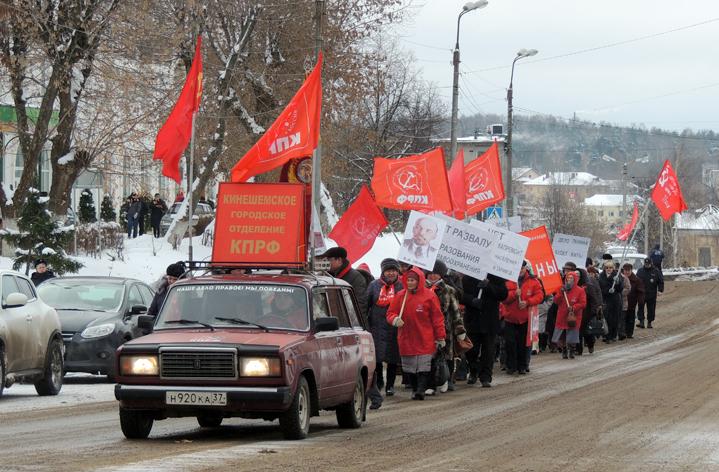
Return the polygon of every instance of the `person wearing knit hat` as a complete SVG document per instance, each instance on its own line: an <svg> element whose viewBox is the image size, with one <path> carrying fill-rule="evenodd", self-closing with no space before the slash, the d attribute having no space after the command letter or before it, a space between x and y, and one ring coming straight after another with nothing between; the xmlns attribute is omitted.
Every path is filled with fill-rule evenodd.
<svg viewBox="0 0 719 472"><path fill-rule="evenodd" d="M385 396L393 396L397 369L400 361L399 349L397 339L397 328L388 324L386 320L386 313L389 305L399 291L404 288L399 278L399 264L396 259L386 258L380 262L381 270L381 276L369 284L367 292L368 310L368 321L369 329L372 334L375 346L376 369L377 379L376 385L378 389L385 388ZM371 409L378 409L382 403L382 396L370 390ZM386 383L384 372L384 364L386 364Z"/></svg>
<svg viewBox="0 0 719 472"><path fill-rule="evenodd" d="M351 267L350 261L346 258L348 254L346 249L342 247L332 247L317 257L328 259L330 267L329 272L332 276L346 281L352 286L359 306L360 312L364 315L367 311L367 281L363 275L357 270Z"/></svg>
<svg viewBox="0 0 719 472"><path fill-rule="evenodd" d="M437 295L442 313L444 317L444 325L448 330L445 337L446 345L433 357L428 387L424 394L433 395L437 389L443 393L449 390L454 391L454 385L451 381L455 355L454 350L457 339L463 339L467 336L459 307L458 291L453 287L445 283L444 279L447 275L448 271L445 263L437 259L432 270L427 273L426 286Z"/></svg>
<svg viewBox="0 0 719 472"><path fill-rule="evenodd" d="M170 286L174 284L185 272L184 263L178 262L169 265L166 270L166 274L163 282L158 289L146 314L152 316L157 316L158 313L163 304Z"/></svg>

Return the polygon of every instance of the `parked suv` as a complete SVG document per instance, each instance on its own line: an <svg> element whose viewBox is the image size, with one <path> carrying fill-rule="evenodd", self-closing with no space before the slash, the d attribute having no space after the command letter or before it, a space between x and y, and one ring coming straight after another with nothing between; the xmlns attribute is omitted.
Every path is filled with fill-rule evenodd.
<svg viewBox="0 0 719 472"><path fill-rule="evenodd" d="M208 203L198 203L193 214L193 221L196 221L193 225L193 235L198 235L202 234L205 228L214 218L214 210ZM164 236L168 230L174 217L179 210L181 202L177 202L172 205L162 218L160 224L160 231L162 236Z"/></svg>
<svg viewBox="0 0 719 472"><path fill-rule="evenodd" d="M0 318L0 397L5 389L15 383L34 383L38 395L57 395L61 390L63 378L63 344L59 319L55 310L40 299L30 279L14 271L0 270L0 291L1 295Z"/></svg>
<svg viewBox="0 0 719 472"><path fill-rule="evenodd" d="M365 417L366 395L375 367L374 343L359 312L351 286L342 280L313 274L284 274L267 272L248 275L213 275L181 280L173 285L156 320L145 315L140 317L139 326L155 330L151 334L125 343L117 351L118 384L114 390L119 403L121 429L127 438L147 438L155 421L171 417L196 417L201 427L217 427L227 417L278 419L285 439L301 439L307 437L311 416L317 416L320 410L335 410L340 428L359 428Z"/></svg>

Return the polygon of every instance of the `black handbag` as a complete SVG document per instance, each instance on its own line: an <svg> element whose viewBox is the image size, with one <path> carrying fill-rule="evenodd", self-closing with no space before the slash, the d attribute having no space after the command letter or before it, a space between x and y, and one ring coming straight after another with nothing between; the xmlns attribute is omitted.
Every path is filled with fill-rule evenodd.
<svg viewBox="0 0 719 472"><path fill-rule="evenodd" d="M594 316L589 320L587 326L586 331L587 335L602 336L606 335L608 331L605 319Z"/></svg>

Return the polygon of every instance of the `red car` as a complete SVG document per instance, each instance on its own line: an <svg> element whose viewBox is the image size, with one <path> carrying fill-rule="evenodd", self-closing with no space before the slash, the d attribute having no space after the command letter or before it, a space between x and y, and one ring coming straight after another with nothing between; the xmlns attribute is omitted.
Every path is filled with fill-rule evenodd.
<svg viewBox="0 0 719 472"><path fill-rule="evenodd" d="M307 437L311 416L317 416L320 410L335 410L340 428L358 428L365 419L367 391L374 374L375 357L373 340L358 309L351 286L342 280L311 274L281 274L268 272L248 275L213 275L180 280L172 286L157 317L140 316L139 325L153 332L118 347L116 358L118 375L115 396L120 403L119 411L122 431L127 438L148 438L154 421L172 417L196 417L201 427L217 427L227 417L278 419L285 439L301 439Z"/></svg>

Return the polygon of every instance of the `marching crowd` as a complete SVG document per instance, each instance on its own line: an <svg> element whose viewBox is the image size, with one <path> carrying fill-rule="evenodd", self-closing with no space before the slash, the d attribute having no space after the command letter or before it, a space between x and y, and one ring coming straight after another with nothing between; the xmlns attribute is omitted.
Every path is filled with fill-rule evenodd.
<svg viewBox="0 0 719 472"><path fill-rule="evenodd" d="M449 271L443 262L437 260L432 270L422 270L391 258L382 259L380 277L374 280L366 264L353 269L343 247L330 248L321 256L329 261L331 274L346 281L352 285L375 342L376 378L370 390L371 409L380 409L384 396L394 396L398 374L401 370L402 384L411 389L411 399L424 400L425 396L454 390L457 381L491 387L496 363L508 376L529 374L532 355L547 351L561 353L562 359L572 359L583 354L585 348L591 355L599 338L608 344L633 338L635 327L652 329L654 320L657 296L664 288L661 266L663 255L657 246L637 271L629 262L617 267L611 255L605 254L598 265L589 257L583 269L568 261L562 269L562 287L554 294L546 294L541 280L533 274L531 261L524 260L518 280L508 281L490 274L483 280ZM538 320L538 340L534 339L531 327L532 316Z"/></svg>

